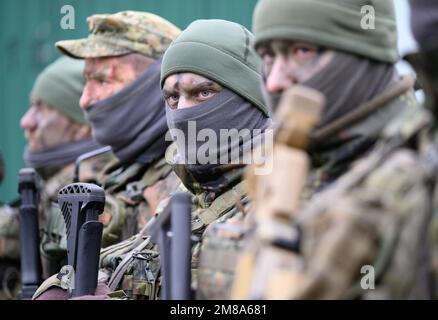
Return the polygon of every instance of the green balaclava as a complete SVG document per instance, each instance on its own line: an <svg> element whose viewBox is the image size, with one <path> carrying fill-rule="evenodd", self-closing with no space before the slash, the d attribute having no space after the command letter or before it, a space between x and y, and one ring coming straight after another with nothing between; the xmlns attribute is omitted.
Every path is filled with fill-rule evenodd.
<svg viewBox="0 0 438 320"><path fill-rule="evenodd" d="M163 60L161 72L161 88L165 79L172 74L186 72L192 72L206 77L232 90L255 105L268 116L269 112L265 105L260 89L261 81L261 61L253 50L253 36L251 32L239 24L223 20L198 20L190 24L187 28L171 45L165 53Z"/></svg>
<svg viewBox="0 0 438 320"><path fill-rule="evenodd" d="M255 35L255 47L264 42L274 39L280 39L306 42L333 49L355 54L386 63L395 63L399 58L397 47L397 35L394 6L392 0L260 0L255 9L253 19L253 31ZM370 21L374 16L374 26Z"/></svg>
<svg viewBox="0 0 438 320"><path fill-rule="evenodd" d="M83 76L84 62L67 57L61 57L44 69L37 78L31 91L30 98L32 102L40 100L47 104L51 107L57 109L68 117L81 124L87 124L83 112L79 106L79 102L85 83Z"/></svg>

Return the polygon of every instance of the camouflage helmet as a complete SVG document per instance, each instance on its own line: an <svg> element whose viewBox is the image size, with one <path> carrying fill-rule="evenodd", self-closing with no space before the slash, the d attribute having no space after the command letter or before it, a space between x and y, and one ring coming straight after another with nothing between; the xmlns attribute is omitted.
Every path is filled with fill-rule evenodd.
<svg viewBox="0 0 438 320"><path fill-rule="evenodd" d="M83 39L59 41L54 45L65 54L78 59L107 57L124 55L130 53L139 53L154 59L160 58L173 40L179 35L180 31L177 27L168 21L152 13L132 11L125 11L114 14L99 14L93 15L87 18L87 22L90 33L88 37Z"/></svg>

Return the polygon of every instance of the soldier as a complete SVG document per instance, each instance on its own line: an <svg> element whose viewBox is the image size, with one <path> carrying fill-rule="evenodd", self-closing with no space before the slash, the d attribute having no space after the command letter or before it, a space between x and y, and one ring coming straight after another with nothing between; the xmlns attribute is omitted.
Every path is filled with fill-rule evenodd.
<svg viewBox="0 0 438 320"><path fill-rule="evenodd" d="M435 123L434 132L436 145L436 126L438 106L438 70L437 66L438 50L438 34L437 30L438 22L438 18L436 14L438 11L438 3L426 0L418 0L414 1L410 0L411 10L411 22L414 35L420 47L420 52L416 60L416 65L420 80L425 88L427 97L426 106L433 114ZM435 290L433 299L437 299L438 295L438 218L437 205L438 195L435 185L434 204L434 213L431 225L431 236L433 248L432 259L433 272L435 280L434 286Z"/></svg>
<svg viewBox="0 0 438 320"><path fill-rule="evenodd" d="M173 39L180 33L179 29L168 21L151 13L130 11L125 11L114 14L100 14L89 17L87 21L90 33L86 39L60 41L56 45L63 53L77 59L85 59L84 75L86 83L80 100L80 104L92 126L93 138L101 144L111 146L117 159L107 165L98 176L98 182L106 191L106 206L101 218L104 225L102 246L106 247L131 237L139 232L155 211L158 203L167 197L178 186L179 181L165 160L164 155L169 142L164 141L167 130L164 102L160 92L159 81L162 56ZM34 298L47 299L65 299L64 291L57 288L44 292L51 287L60 287L60 282L55 275L41 286Z"/></svg>
<svg viewBox="0 0 438 320"><path fill-rule="evenodd" d="M363 25L365 8L371 2L359 0L348 1L260 0L255 10L253 22L255 37L255 48L263 61L264 85L269 101L275 102L287 89L302 85L318 90L325 95L326 101L319 124L311 134L309 147L310 169L300 202L295 211L281 213L267 210L272 218L281 216L291 225L285 239L253 240L259 244L248 249L250 260L249 266L242 259L235 285L235 298L297 299L382 298L429 298L431 293L427 267L429 250L425 236L430 218L430 193L429 182L434 179L434 164L430 162L424 167L429 140L426 134L431 121L430 114L418 106L412 91L413 81L399 76L394 68L394 63L398 60L395 17L392 1L371 1L375 28L370 29ZM277 168L283 171L283 179L296 176L298 167ZM257 218L257 235L262 230L261 219ZM273 120L281 123L280 117Z"/></svg>
<svg viewBox="0 0 438 320"><path fill-rule="evenodd" d="M92 15L87 21L91 34L85 39L60 41L55 45L64 53L78 59L85 59L84 75L86 83L81 99L80 104L92 126L93 137L101 144L111 146L117 159L103 170L99 182L106 189L107 205L104 215L108 223L104 231L103 242L104 247L129 237L138 232L153 213L160 197L166 196L175 184L176 178L171 173L171 168L164 162L164 153L168 143L164 140L167 129L163 107L164 103L159 90L159 75L162 55L174 38L179 34L180 30L165 19L150 13L129 11L108 15Z"/></svg>
<svg viewBox="0 0 438 320"><path fill-rule="evenodd" d="M170 146L166 152L166 157L184 184L183 190L188 190L193 194L192 233L201 241L208 225L214 221L222 221L243 213L239 208L247 202L245 182L241 180L245 165L240 160L244 150L251 150L251 142L260 137L270 123L269 113L263 102L263 98L259 89L261 78L259 71L260 61L250 47L253 37L247 29L235 23L221 20L198 20L189 25L167 50L164 56L161 71L161 85L166 104L165 108L168 125L175 143ZM135 242L127 241L121 243L118 250L104 250L101 255L101 261L104 268L114 270L108 284L111 291L123 290L129 299L160 299L160 265L158 249L148 236ZM219 139L221 130L248 130L251 134L242 135L241 139L222 146L209 149L209 162L200 161L195 155L200 153L203 145L198 141L179 139L178 133L185 137L190 136L190 128L194 128L195 139L202 131L211 130ZM201 245L199 241L193 247L192 263L193 287L197 287L196 276ZM234 154L238 156L236 164L219 162L221 156L228 160ZM158 206L157 215L165 205L165 201ZM189 159L196 159L192 163Z"/></svg>
<svg viewBox="0 0 438 320"><path fill-rule="evenodd" d="M31 106L21 119L21 124L28 142L24 156L26 166L35 168L45 181L41 191L40 209L42 226L43 270L46 277L51 274L50 267L59 264L65 258L65 251L56 235L60 236L65 230L64 224L59 222L53 215L58 210L54 210L53 201L57 202L57 191L64 185L72 182L74 173L74 162L81 154L101 148L98 144L92 140L90 128L79 106L79 100L84 84L82 76L84 64L63 56L42 71L35 82L30 95ZM3 250L0 257L15 260L20 258L19 240L18 206L3 206L1 210L1 238ZM80 177L81 181L88 181L93 180L94 172L102 169L102 162L95 161L87 163ZM50 224L53 232L48 233L47 228Z"/></svg>
<svg viewBox="0 0 438 320"><path fill-rule="evenodd" d="M200 240L193 248L192 269L200 269L192 273L194 280L192 286L196 291L196 299L225 297L226 292L221 291L228 279L217 275L211 275L209 267L216 265L229 269L233 264L233 260L227 257L208 253L203 258L203 244L206 234L219 230L225 220L232 226L234 220L243 220L250 203L247 193L247 183L243 177L246 162L240 158L239 164L202 162L191 162L203 149L202 142L190 140L191 120L196 119L196 134L206 129L213 130L222 141L227 130L237 130L239 134L249 129L251 136L242 135L240 144L221 145L218 149L209 150L209 161L221 159L224 154L232 160L234 152L238 150L239 157L251 152L255 141L266 134L271 121L269 109L265 106L260 90L260 62L251 46L253 42L253 35L244 27L235 23L221 20L199 20L194 22L181 34L165 54L161 73L163 94L167 103L167 116L169 128L189 137L182 141L178 135L174 135L175 146L174 169L192 195L197 208L193 213L192 232L198 236ZM212 284L222 295L209 296L207 289ZM234 236L238 236L235 231L230 233ZM254 133L261 129L259 136ZM168 151L171 160L171 147ZM252 147L247 146L252 141Z"/></svg>

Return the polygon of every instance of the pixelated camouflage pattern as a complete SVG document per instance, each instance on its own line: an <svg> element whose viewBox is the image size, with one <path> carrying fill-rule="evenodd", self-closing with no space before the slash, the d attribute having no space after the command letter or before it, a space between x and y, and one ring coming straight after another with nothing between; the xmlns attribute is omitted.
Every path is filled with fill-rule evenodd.
<svg viewBox="0 0 438 320"><path fill-rule="evenodd" d="M106 247L127 239L139 232L154 214L156 207L161 200L167 198L170 193L178 186L179 180L164 159L160 159L150 166L146 166L140 163L136 163L126 166L120 166L118 159L111 163L99 174L99 180L106 193L106 204L101 219L104 224L104 228L102 242L102 247Z"/></svg>
<svg viewBox="0 0 438 320"><path fill-rule="evenodd" d="M250 233L252 224L251 220L252 216L251 212L253 209L249 198L244 197L240 200L240 204L227 213L219 219L210 224L207 228L201 245L199 259L199 264L196 281L193 285L196 290L196 299L204 300L205 299L226 300L231 298L231 290L234 279L235 269L238 262L238 259L246 245L247 238L246 235Z"/></svg>
<svg viewBox="0 0 438 320"><path fill-rule="evenodd" d="M181 31L174 25L165 19L151 13L132 11L124 11L114 14L98 14L88 17L87 22L90 33L88 37L83 39L59 41L55 44L62 52L74 58L95 58L124 55L130 53L139 53L151 58L156 59L160 58L173 40L178 36Z"/></svg>

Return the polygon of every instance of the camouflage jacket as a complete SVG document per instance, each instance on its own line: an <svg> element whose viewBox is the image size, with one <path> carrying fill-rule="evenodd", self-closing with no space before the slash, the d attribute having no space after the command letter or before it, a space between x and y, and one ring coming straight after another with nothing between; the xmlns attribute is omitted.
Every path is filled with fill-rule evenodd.
<svg viewBox="0 0 438 320"><path fill-rule="evenodd" d="M258 282L266 284L262 286L253 285L249 296L253 298L276 299L423 299L432 297L430 275L431 267L430 254L431 186L435 180L438 161L431 161L436 150L428 135L431 124L431 115L414 101L412 92L408 91L392 100L391 104L399 111L380 131L378 139L363 156L351 163L341 175L315 192L306 193L300 210L294 215L294 224L290 226L291 232L295 231L298 249L289 251L272 246L263 245L255 240L249 245L255 253L256 265L265 264L252 274L252 285ZM277 259L283 263L268 263Z"/></svg>
<svg viewBox="0 0 438 320"><path fill-rule="evenodd" d="M139 232L153 215L159 202L166 198L172 190L176 188L179 183L178 179L172 171L172 168L166 162L164 157L147 167L139 163L135 163L125 166L121 166L118 161L109 164L99 175L98 179L105 191L106 199L106 203L104 211L100 218L104 225L102 247L106 247L124 240L128 239Z"/></svg>

